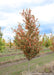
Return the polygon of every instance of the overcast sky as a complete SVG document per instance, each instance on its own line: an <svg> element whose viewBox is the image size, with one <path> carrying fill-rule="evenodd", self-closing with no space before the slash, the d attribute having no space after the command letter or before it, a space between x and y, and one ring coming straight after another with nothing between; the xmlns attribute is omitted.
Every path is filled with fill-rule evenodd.
<svg viewBox="0 0 54 75"><path fill-rule="evenodd" d="M22 22L22 18L20 14L18 13L22 12L23 9L30 8L32 10L32 14L36 16L35 17L39 19L40 27L40 32L41 34L45 33L48 34L52 31L54 34L54 0L0 0L0 26L2 27L3 37L3 39L4 37L7 41L8 37L12 39L13 39L14 34L11 30L11 27L17 26L18 24L18 22L24 23Z"/></svg>

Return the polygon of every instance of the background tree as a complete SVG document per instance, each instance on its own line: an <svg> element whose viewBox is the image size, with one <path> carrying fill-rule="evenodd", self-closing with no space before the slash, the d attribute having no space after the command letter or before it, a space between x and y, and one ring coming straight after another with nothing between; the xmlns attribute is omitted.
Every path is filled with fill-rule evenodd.
<svg viewBox="0 0 54 75"><path fill-rule="evenodd" d="M18 24L18 28L13 31L16 33L16 38L15 36L16 40L14 41L18 44L16 44L19 49L22 50L27 59L30 60L36 56L39 52L41 49L39 39L39 28L40 24L38 23L38 19L39 18L35 19L35 16L31 14L31 10L29 9L30 10L26 9L26 11L22 10L24 11L20 14L22 15L24 19L23 20L25 26L24 27L20 24Z"/></svg>
<svg viewBox="0 0 54 75"><path fill-rule="evenodd" d="M0 52L2 52L5 46L4 39L2 39L2 35L1 28L0 26Z"/></svg>
<svg viewBox="0 0 54 75"><path fill-rule="evenodd" d="M18 44L16 37L17 39L17 32L16 35L14 38L14 42L15 46L19 46L18 45L17 42Z"/></svg>
<svg viewBox="0 0 54 75"><path fill-rule="evenodd" d="M51 33L50 41L51 39L51 44L50 48L53 52L54 50L54 37Z"/></svg>
<svg viewBox="0 0 54 75"><path fill-rule="evenodd" d="M49 37L45 34L44 35L42 39L43 42L42 43L43 46L47 47L51 46L51 41Z"/></svg>
<svg viewBox="0 0 54 75"><path fill-rule="evenodd" d="M10 38L8 36L9 42L7 43L7 47L8 45L10 49L13 45Z"/></svg>

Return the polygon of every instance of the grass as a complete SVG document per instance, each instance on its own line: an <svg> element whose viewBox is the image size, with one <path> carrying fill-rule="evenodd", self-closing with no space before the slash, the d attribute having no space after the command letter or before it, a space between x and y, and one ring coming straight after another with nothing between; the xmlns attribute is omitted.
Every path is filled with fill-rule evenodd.
<svg viewBox="0 0 54 75"><path fill-rule="evenodd" d="M0 53L0 55L4 55L9 54L18 53L23 52L21 50L11 47L12 48L7 47L2 51L4 52ZM50 50L42 50L39 52L48 52L52 50ZM48 49L45 47L43 47L43 49Z"/></svg>
<svg viewBox="0 0 54 75"><path fill-rule="evenodd" d="M3 52L0 52L0 55L4 55L8 54L19 53L22 51L20 50L18 50L14 48L10 48L8 47L4 49Z"/></svg>
<svg viewBox="0 0 54 75"><path fill-rule="evenodd" d="M41 50L40 53L41 53L44 52L42 53L50 52L52 51L48 49L49 50Z"/></svg>
<svg viewBox="0 0 54 75"><path fill-rule="evenodd" d="M20 54L22 55L14 55L10 56L0 57L0 62L2 62L12 60L19 59L24 57L24 54ZM44 53L52 51L50 50L43 50L39 52L41 53L45 52ZM17 52L16 51L16 53L17 53ZM20 52L19 51L19 53L20 53Z"/></svg>
<svg viewBox="0 0 54 75"><path fill-rule="evenodd" d="M24 63L19 64L6 67L0 69L0 75L22 75L20 73L25 70L27 70L28 66L28 62L24 62ZM41 57L34 59L33 58L30 62L30 66L31 65L33 64L34 65L30 67L32 71L33 70L36 68L36 64L37 65L41 66L52 61L54 61L54 53L52 54L51 54Z"/></svg>
<svg viewBox="0 0 54 75"><path fill-rule="evenodd" d="M25 56L22 54L20 55L14 55L10 56L0 57L0 62L9 61L10 60L19 59Z"/></svg>

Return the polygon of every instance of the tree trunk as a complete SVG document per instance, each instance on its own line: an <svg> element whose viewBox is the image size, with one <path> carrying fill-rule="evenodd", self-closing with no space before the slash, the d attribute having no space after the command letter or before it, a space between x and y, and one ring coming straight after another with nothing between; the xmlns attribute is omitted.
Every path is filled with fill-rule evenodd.
<svg viewBox="0 0 54 75"><path fill-rule="evenodd" d="M28 60L28 75L32 75L30 69L30 60Z"/></svg>

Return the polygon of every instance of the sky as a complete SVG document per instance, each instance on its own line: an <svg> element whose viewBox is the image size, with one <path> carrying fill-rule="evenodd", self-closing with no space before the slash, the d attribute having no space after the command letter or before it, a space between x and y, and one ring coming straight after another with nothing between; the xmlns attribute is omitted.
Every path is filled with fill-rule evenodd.
<svg viewBox="0 0 54 75"><path fill-rule="evenodd" d="M20 16L20 12L22 12L22 10L28 8L29 10L29 7L32 11L32 14L36 17L34 18L38 18L40 25L40 29L39 27L40 31L40 34L45 34L43 33L49 34L50 32L54 33L54 0L0 0L0 26L2 29L3 37L7 42L8 40L8 38L12 40L14 39L13 35L14 36L13 30L12 32L11 28L15 28L18 24L18 22L23 23L22 19L23 19L21 15Z"/></svg>

